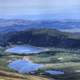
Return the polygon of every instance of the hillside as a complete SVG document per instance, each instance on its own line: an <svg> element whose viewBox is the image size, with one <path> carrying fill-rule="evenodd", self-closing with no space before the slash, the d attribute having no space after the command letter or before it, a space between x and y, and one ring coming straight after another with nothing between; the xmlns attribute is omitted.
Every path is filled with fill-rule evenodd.
<svg viewBox="0 0 80 80"><path fill-rule="evenodd" d="M42 28L38 29L32 28L33 29L29 29L22 31L16 32L18 31L14 32L10 32L0 36L3 36L1 37L0 38L0 44L3 45L18 44L28 44L36 46L48 47L52 47L53 45L53 47L68 48L80 48L80 37L79 32L77 36L77 33L72 33L62 32L55 29Z"/></svg>

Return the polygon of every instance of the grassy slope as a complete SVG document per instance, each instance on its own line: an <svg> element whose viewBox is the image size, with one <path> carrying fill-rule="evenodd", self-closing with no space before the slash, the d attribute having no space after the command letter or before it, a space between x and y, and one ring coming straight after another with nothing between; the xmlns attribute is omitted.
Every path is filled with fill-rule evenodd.
<svg viewBox="0 0 80 80"><path fill-rule="evenodd" d="M38 76L30 75L22 75L17 73L11 72L0 70L0 80L50 80L47 78Z"/></svg>
<svg viewBox="0 0 80 80"><path fill-rule="evenodd" d="M0 76L0 80L50 80L47 78L37 76L29 75L27 76L25 77L27 78L17 78L4 76Z"/></svg>

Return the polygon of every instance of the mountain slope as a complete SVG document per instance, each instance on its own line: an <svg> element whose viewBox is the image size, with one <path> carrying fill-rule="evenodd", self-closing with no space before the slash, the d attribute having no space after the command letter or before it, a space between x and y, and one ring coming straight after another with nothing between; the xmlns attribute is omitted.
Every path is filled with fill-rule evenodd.
<svg viewBox="0 0 80 80"><path fill-rule="evenodd" d="M6 42L8 43L19 44L19 43L22 44L30 44L36 46L49 47L53 46L53 47L68 48L80 48L80 35L79 35L72 33L68 33L59 31L55 29L48 29L44 28L42 29L29 29L24 31L16 32L10 36L8 37Z"/></svg>

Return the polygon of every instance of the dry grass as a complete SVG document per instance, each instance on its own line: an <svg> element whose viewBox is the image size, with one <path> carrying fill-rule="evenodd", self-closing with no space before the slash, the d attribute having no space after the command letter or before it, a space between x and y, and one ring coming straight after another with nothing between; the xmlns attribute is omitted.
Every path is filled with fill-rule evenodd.
<svg viewBox="0 0 80 80"><path fill-rule="evenodd" d="M8 72L0 70L0 80L50 80L48 78L40 77L41 76L28 75L23 75L16 73Z"/></svg>

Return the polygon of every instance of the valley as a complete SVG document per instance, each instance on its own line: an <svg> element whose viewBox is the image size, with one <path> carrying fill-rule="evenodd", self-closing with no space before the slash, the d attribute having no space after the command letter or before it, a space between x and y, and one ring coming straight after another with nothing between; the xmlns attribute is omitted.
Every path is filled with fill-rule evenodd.
<svg viewBox="0 0 80 80"><path fill-rule="evenodd" d="M33 80L31 79L36 80L59 80L57 79L62 80L79 80L80 76L80 54L78 53L67 53L66 51L62 52L64 51L61 52L61 49L59 52L58 48L56 52L55 49L52 51L45 51L35 54L34 53L34 52L31 54L26 55L14 54L11 52L11 54L7 54L5 51L6 49L1 48L0 51L1 51L0 54L1 52L0 61L0 66L1 64L0 69L0 78L4 80L19 80L17 79L21 80L19 79L24 80ZM14 61L16 61L17 60L21 60L30 61L34 63L41 64L45 65L44 66L33 73L29 72L31 73L23 74L19 73L13 69L10 69L8 66L8 64ZM49 70L58 71L62 71L65 73L61 75L49 74L51 73L47 73L45 72ZM9 75L10 77L7 76Z"/></svg>
<svg viewBox="0 0 80 80"><path fill-rule="evenodd" d="M69 21L71 22L65 21L34 21L16 20L7 20L9 21L4 20L0 20L0 80L79 80L80 78L80 33L78 32L70 32L69 30L75 29L76 25L78 30L79 26L80 28L79 22ZM69 31L66 31L67 30Z"/></svg>

